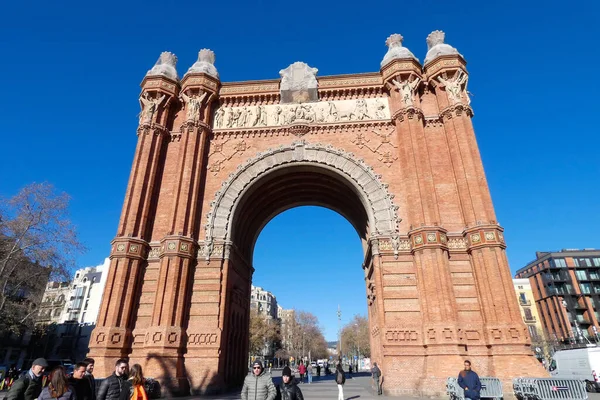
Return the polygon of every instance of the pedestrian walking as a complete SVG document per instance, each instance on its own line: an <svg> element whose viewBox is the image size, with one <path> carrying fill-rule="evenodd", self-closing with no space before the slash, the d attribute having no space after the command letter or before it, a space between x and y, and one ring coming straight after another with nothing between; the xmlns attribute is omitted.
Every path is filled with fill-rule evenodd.
<svg viewBox="0 0 600 400"><path fill-rule="evenodd" d="M290 368L287 365L282 372L282 382L279 387L279 395L278 397L282 400L304 400L302 392L300 388L296 384Z"/></svg>
<svg viewBox="0 0 600 400"><path fill-rule="evenodd" d="M316 368L317 374L317 376L320 377L321 369L321 367L318 363Z"/></svg>
<svg viewBox="0 0 600 400"><path fill-rule="evenodd" d="M300 382L303 383L304 381L304 376L306 373L306 367L303 362L304 361L300 361L299 368L298 366L298 371L300 375Z"/></svg>
<svg viewBox="0 0 600 400"><path fill-rule="evenodd" d="M92 400L96 400L96 382L93 373L95 362L96 361L92 358L87 358L82 361L87 364L86 369L85 377L88 382L91 389L91 398Z"/></svg>
<svg viewBox="0 0 600 400"><path fill-rule="evenodd" d="M381 395L382 394L381 381L381 371L376 362L374 362L371 371L372 377L375 384L376 392L377 390L377 395Z"/></svg>
<svg viewBox="0 0 600 400"><path fill-rule="evenodd" d="M85 376L87 364L83 362L75 364L72 376L68 381L74 390L75 395L77 400L92 400L92 394L90 385L88 380Z"/></svg>
<svg viewBox="0 0 600 400"><path fill-rule="evenodd" d="M350 363L348 367L349 371L348 370L348 375L351 377L353 371L353 367L351 363Z"/></svg>
<svg viewBox="0 0 600 400"><path fill-rule="evenodd" d="M6 397L7 400L33 400L39 397L42 390L42 374L48 366L47 361L43 358L38 358L32 363L32 367L25 373L15 381L13 381L12 385Z"/></svg>
<svg viewBox="0 0 600 400"><path fill-rule="evenodd" d="M338 363L336 367L336 373L335 380L337 384L338 388L338 400L344 400L343 387L345 383L346 378L341 363Z"/></svg>
<svg viewBox="0 0 600 400"><path fill-rule="evenodd" d="M149 400L144 386L145 382L145 379L143 375L142 368L139 364L135 364L130 368L129 378L127 381L127 387L128 399L133 400Z"/></svg>
<svg viewBox="0 0 600 400"><path fill-rule="evenodd" d="M77 399L74 388L69 384L65 370L63 366L57 366L51 371L50 382L48 386L42 390L38 400L50 400L54 399L63 400L75 400Z"/></svg>
<svg viewBox="0 0 600 400"><path fill-rule="evenodd" d="M277 391L274 385L271 376L264 370L261 360L255 360L252 366L252 373L246 376L241 393L241 400L274 400L277 395Z"/></svg>
<svg viewBox="0 0 600 400"><path fill-rule="evenodd" d="M97 398L99 400L119 400L122 392L125 390L128 371L128 362L124 359L118 359L115 365L115 372L105 379L102 382L98 391Z"/></svg>
<svg viewBox="0 0 600 400"><path fill-rule="evenodd" d="M312 363L309 363L307 366L307 375L308 383L311 384L312 382L313 368Z"/></svg>
<svg viewBox="0 0 600 400"><path fill-rule="evenodd" d="M481 383L477 373L474 372L471 368L471 362L468 360L464 360L464 369L459 373L458 378L458 383L460 387L464 390L464 394L465 400L480 400Z"/></svg>

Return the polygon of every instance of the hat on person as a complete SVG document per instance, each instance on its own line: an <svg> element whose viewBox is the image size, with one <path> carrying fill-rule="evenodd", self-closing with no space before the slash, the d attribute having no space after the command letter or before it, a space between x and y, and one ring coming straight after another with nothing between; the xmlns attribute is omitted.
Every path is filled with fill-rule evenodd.
<svg viewBox="0 0 600 400"><path fill-rule="evenodd" d="M288 366L284 367L284 368L282 372L282 376L290 376L290 377L292 376L291 369L290 370L289 366Z"/></svg>
<svg viewBox="0 0 600 400"><path fill-rule="evenodd" d="M252 365L254 366L252 367L256 367L257 366L261 368L262 370L263 366L263 365L261 361L259 360L255 360Z"/></svg>
<svg viewBox="0 0 600 400"><path fill-rule="evenodd" d="M47 361L43 358L38 358L33 361L32 366L38 365L44 367L42 368L47 368L48 366L48 365Z"/></svg>

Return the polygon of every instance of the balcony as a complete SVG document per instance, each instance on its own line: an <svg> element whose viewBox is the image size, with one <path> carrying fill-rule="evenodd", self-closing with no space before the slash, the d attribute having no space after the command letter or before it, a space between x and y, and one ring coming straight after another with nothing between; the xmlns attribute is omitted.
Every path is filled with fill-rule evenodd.
<svg viewBox="0 0 600 400"><path fill-rule="evenodd" d="M524 316L523 319L525 323L535 323L537 321L535 316L529 316L531 317Z"/></svg>
<svg viewBox="0 0 600 400"><path fill-rule="evenodd" d="M531 306L531 302L532 301L528 300L519 299L519 301L520 305L525 306Z"/></svg>

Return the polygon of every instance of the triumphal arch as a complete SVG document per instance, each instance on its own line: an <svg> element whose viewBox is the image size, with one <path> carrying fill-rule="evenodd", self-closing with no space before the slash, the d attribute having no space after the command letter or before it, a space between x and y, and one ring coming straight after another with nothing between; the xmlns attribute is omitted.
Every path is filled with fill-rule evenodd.
<svg viewBox="0 0 600 400"><path fill-rule="evenodd" d="M298 205L320 205L335 210L348 219L363 239L364 269L373 361L379 362L386 377L384 388L388 394L442 394L446 377L456 375L465 357L472 360L479 374L506 378L544 374L530 353L528 332L521 320L505 252L503 230L496 219L473 128L465 60L454 47L444 43L444 34L437 30L427 37L428 51L422 65L402 43L402 35L391 35L378 72L320 77L314 67L298 61L279 72L281 78L263 81L221 82L210 50L200 50L198 61L179 79L174 55L165 51L143 80L137 145L118 232L112 244L110 269L99 317L89 345L99 375L110 374L117 357L127 357L143 366L146 375L160 378L166 391L185 394L213 392L238 385L247 373L249 312L253 249L257 236L268 221L282 211Z"/></svg>

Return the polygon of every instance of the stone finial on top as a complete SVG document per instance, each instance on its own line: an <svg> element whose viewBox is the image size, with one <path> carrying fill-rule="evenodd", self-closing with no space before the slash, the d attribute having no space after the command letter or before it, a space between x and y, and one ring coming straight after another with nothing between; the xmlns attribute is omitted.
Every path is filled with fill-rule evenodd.
<svg viewBox="0 0 600 400"><path fill-rule="evenodd" d="M208 49L201 49L198 54L198 59L188 70L186 74L193 73L205 73L219 79L219 75L215 66L214 67L215 58L215 54L212 50Z"/></svg>
<svg viewBox="0 0 600 400"><path fill-rule="evenodd" d="M162 52L159 58L152 69L147 72L146 76L165 76L174 80L178 80L178 76L176 68L177 58L173 53L164 51L166 52Z"/></svg>
<svg viewBox="0 0 600 400"><path fill-rule="evenodd" d="M314 68L303 62L296 62L279 71L281 78L280 87L281 103L300 103L310 101L316 101L318 98L318 82L316 76L318 69Z"/></svg>
<svg viewBox="0 0 600 400"><path fill-rule="evenodd" d="M393 60L396 59L411 59L418 60L413 54L410 50L402 46L403 39L402 35L398 34L391 34L387 39L385 43L388 46L388 50L380 64L382 68L383 67Z"/></svg>
<svg viewBox="0 0 600 400"><path fill-rule="evenodd" d="M444 43L445 35L444 31L437 30L430 33L426 39L428 47L428 51L424 63L426 64L438 57L444 55L460 55L457 49L449 45Z"/></svg>

